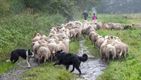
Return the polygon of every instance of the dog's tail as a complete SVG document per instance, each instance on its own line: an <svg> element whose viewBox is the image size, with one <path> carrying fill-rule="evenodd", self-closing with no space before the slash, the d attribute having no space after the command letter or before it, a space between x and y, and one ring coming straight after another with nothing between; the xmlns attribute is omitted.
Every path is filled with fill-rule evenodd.
<svg viewBox="0 0 141 80"><path fill-rule="evenodd" d="M88 57L87 54L83 54L82 57L79 57L79 60L83 62L87 61Z"/></svg>

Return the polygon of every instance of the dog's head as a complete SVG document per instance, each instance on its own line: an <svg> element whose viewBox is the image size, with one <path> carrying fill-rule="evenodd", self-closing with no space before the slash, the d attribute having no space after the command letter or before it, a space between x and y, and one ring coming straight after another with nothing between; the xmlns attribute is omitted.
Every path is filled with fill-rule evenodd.
<svg viewBox="0 0 141 80"><path fill-rule="evenodd" d="M34 53L29 49L28 50L28 56L30 57L34 57Z"/></svg>
<svg viewBox="0 0 141 80"><path fill-rule="evenodd" d="M55 59L60 58L60 55L61 57L64 53L63 50L60 50L56 52L55 55Z"/></svg>

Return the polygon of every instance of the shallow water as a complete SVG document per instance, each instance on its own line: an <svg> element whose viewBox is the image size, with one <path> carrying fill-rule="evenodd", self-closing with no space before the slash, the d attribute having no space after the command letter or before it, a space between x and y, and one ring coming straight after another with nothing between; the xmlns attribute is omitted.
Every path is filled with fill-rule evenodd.
<svg viewBox="0 0 141 80"><path fill-rule="evenodd" d="M30 69L27 67L26 61L24 60L19 61L21 62L17 62L15 67L9 71L0 76L0 80L22 80L19 78L21 74L23 74L26 70ZM31 68L37 66L37 64L32 60L30 60Z"/></svg>
<svg viewBox="0 0 141 80"><path fill-rule="evenodd" d="M80 43L80 50L78 55L82 55L84 53L88 54L89 59L85 62L84 63L82 62L80 67L82 74L79 78L76 79L79 80L96 80L97 77L102 74L104 69L106 68L106 64L101 61L100 59L96 59L95 57L88 53L90 52L88 51L86 46L84 46L84 40L81 40ZM75 69L74 73L78 74L78 73Z"/></svg>

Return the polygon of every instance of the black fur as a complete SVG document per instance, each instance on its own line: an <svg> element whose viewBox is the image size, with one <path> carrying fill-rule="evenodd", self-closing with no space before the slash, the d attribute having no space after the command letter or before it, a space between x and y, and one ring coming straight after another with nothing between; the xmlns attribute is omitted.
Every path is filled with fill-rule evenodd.
<svg viewBox="0 0 141 80"><path fill-rule="evenodd" d="M59 50L56 54L56 59L57 57L58 62L57 62L53 65L61 65L61 64L65 66L68 71L69 66L72 65L73 67L74 68L70 71L73 72L75 68L79 71L79 75L81 75L81 71L79 67L80 67L81 60L83 62L85 62L88 58L89 57L85 54L84 53L82 57L81 57L77 55L71 53L67 53L60 51Z"/></svg>
<svg viewBox="0 0 141 80"><path fill-rule="evenodd" d="M31 56L32 55L32 51L31 53L30 49L28 49L28 55L27 57L26 52L27 50L25 49L16 49L11 52L10 61L13 63L17 62L17 61L19 58L20 57L24 59L26 59L26 58Z"/></svg>

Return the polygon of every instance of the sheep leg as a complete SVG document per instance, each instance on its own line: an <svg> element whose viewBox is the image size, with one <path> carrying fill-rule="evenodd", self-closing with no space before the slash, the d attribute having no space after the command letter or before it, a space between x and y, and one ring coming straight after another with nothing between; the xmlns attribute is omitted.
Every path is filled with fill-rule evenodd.
<svg viewBox="0 0 141 80"><path fill-rule="evenodd" d="M113 56L113 61L116 57L116 49L114 49Z"/></svg>
<svg viewBox="0 0 141 80"><path fill-rule="evenodd" d="M123 53L121 49L120 55L119 53L118 58L119 59L120 59Z"/></svg>
<svg viewBox="0 0 141 80"><path fill-rule="evenodd" d="M45 56L44 60L44 64L46 62L47 58Z"/></svg>

